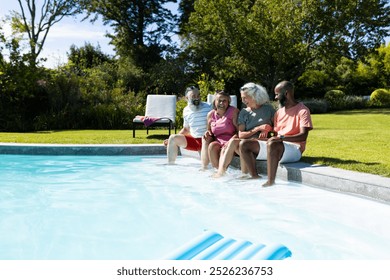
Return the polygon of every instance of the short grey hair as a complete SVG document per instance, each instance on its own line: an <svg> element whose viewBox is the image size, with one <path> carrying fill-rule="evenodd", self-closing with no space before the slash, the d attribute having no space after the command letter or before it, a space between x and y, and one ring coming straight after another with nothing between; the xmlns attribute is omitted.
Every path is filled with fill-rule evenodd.
<svg viewBox="0 0 390 280"><path fill-rule="evenodd" d="M269 96L265 87L261 86L261 85L251 82L246 84L240 88L240 92L244 92L248 95L255 100L256 104L261 105L262 105L268 102L269 100Z"/></svg>

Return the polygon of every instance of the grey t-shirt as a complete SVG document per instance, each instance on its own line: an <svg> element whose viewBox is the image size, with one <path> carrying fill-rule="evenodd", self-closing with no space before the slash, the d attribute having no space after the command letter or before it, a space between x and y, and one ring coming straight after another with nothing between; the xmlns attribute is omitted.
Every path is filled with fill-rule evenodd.
<svg viewBox="0 0 390 280"><path fill-rule="evenodd" d="M252 129L257 126L264 124L268 124L272 126L273 126L273 122L274 118L275 110L269 103L265 103L267 104L263 104L260 108L253 110L247 111L246 107L239 112L238 121L238 125L242 124L246 125L245 126L244 130L247 131Z"/></svg>

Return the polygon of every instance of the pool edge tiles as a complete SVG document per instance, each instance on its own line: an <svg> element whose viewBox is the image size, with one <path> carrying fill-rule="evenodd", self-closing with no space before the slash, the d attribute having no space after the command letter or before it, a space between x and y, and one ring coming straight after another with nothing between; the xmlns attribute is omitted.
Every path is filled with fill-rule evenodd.
<svg viewBox="0 0 390 280"><path fill-rule="evenodd" d="M297 182L310 186L322 188L328 190L356 195L375 200L376 201L390 204L390 178L377 175L346 170L320 165L313 165L303 162L295 162L297 163L280 164L277 173L277 178L283 180ZM262 174L266 174L266 161L257 161L257 170ZM239 167L239 158L235 158L234 166Z"/></svg>
<svg viewBox="0 0 390 280"><path fill-rule="evenodd" d="M356 195L375 200L376 201L390 204L390 178L371 174L345 170L321 165L313 165L303 162L295 162L297 163L280 164L277 173L277 178L286 181L291 181L314 187L319 187L328 190ZM266 175L267 171L266 161L261 161L257 160L256 162L258 172L263 175ZM198 153L181 149L181 153L186 156L199 158ZM240 168L239 156L233 158L231 165L236 168Z"/></svg>
<svg viewBox="0 0 390 280"><path fill-rule="evenodd" d="M161 144L110 144L27 144L5 143L0 143L0 154L14 154L37 155L111 155L115 156L122 155L161 155L166 154L166 148Z"/></svg>
<svg viewBox="0 0 390 280"><path fill-rule="evenodd" d="M298 163L282 164L278 167L277 178L283 180L296 182L311 186L360 196L382 202L390 204L390 178L370 174L351 171L319 165L312 165L302 162L296 162ZM0 154L52 155L110 155L114 156L125 155L162 155L166 154L166 148L161 144L119 144L115 145L111 144L77 144L73 145L69 144L30 144L8 143L0 143ZM266 161L257 161L257 169L262 174L266 174ZM181 149L181 154L184 156L199 158L199 154L194 152L190 152ZM239 169L239 158L235 157L232 162L231 166Z"/></svg>

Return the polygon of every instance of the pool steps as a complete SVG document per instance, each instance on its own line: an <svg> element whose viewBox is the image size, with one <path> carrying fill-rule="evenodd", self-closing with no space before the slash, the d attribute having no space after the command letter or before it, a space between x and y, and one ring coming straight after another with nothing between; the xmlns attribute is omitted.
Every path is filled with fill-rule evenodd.
<svg viewBox="0 0 390 280"><path fill-rule="evenodd" d="M165 259L172 260L282 260L286 258L291 257L292 253L287 247L281 244L273 244L269 245L259 244L254 244L251 242L246 240L234 239L222 236L221 234L211 231L206 231L196 237L177 249L169 255L165 257Z"/></svg>

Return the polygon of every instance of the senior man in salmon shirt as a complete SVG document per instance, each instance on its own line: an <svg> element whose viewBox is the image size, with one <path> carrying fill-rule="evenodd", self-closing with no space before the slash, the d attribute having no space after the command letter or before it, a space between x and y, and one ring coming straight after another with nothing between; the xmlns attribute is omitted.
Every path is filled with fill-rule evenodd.
<svg viewBox="0 0 390 280"><path fill-rule="evenodd" d="M310 111L304 104L295 100L294 93L294 87L292 83L288 81L282 81L276 85L274 90L276 98L279 102L280 107L275 114L274 119L274 130L277 135L270 138L266 141L261 140L257 141L245 141L240 144L240 151L242 159L246 163L249 172L252 178L259 178L253 157L259 159L264 158L266 152L267 164L267 172L268 180L263 184L264 188L275 184L275 179L279 162L280 163L298 162L306 148L306 142L309 131L313 129Z"/></svg>

